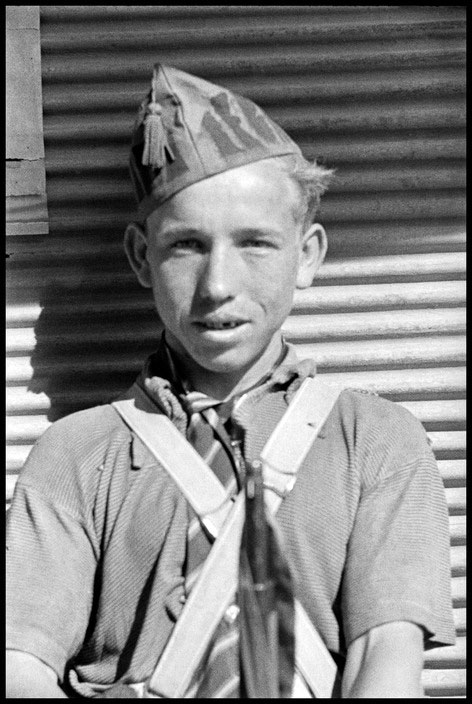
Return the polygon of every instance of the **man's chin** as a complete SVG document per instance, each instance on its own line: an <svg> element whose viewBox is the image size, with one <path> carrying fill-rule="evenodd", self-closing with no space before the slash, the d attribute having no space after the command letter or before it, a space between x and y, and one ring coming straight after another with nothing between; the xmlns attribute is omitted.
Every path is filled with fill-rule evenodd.
<svg viewBox="0 0 472 704"><path fill-rule="evenodd" d="M219 354L211 355L212 354L193 356L193 360L203 371L207 371L209 374L235 376L242 375L246 373L257 360L257 356L249 356L242 355L240 351L236 350L231 350Z"/></svg>
<svg viewBox="0 0 472 704"><path fill-rule="evenodd" d="M189 376L199 376L206 375L220 378L227 383L231 380L236 383L258 363L271 345L271 338L263 344L254 345L254 340L250 326L246 324L244 336L238 333L218 334L206 333L197 337L191 335L184 343L179 340L177 346L174 339L170 338L170 346L177 352L185 366ZM277 344L276 355L280 349Z"/></svg>

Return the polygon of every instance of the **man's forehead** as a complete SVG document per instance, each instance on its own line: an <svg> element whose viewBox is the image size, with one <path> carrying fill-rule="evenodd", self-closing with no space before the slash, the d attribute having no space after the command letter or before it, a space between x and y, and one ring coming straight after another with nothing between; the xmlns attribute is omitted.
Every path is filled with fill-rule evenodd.
<svg viewBox="0 0 472 704"><path fill-rule="evenodd" d="M292 177L277 164L275 158L238 167L213 176L184 188L152 211L147 218L148 225L162 227L167 230L192 229L193 225L206 221L224 221L229 223L233 218L240 218L243 229L257 229L276 228L282 220L286 226L286 217L300 209L300 193Z"/></svg>
<svg viewBox="0 0 472 704"><path fill-rule="evenodd" d="M144 221L151 211L189 185L236 167L276 156L301 153L295 142L254 103L223 88L173 68L155 65L151 90L140 108L134 131L130 161L131 173L137 196L139 220Z"/></svg>

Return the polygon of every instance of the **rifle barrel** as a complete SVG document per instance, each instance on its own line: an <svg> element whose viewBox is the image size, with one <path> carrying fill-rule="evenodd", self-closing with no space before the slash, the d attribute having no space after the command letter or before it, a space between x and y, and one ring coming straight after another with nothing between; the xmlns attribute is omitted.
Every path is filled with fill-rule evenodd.
<svg viewBox="0 0 472 704"><path fill-rule="evenodd" d="M249 697L279 698L278 649L278 616L275 593L275 581L272 572L269 528L265 511L262 464L259 460L246 465L246 516L243 534L243 548L246 554L250 577L241 581L242 599L251 615L253 623L249 624L250 614L246 613L247 632L244 637L253 658L251 682L248 691Z"/></svg>

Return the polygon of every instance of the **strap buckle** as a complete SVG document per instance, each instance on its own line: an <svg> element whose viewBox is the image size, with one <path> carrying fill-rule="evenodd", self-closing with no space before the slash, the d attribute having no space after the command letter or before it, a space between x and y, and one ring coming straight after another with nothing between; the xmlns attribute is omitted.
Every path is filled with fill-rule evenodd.
<svg viewBox="0 0 472 704"><path fill-rule="evenodd" d="M263 488L273 492L282 499L286 498L290 493L295 483L296 477L294 476L289 482L285 481L284 486L285 488L281 489L274 484L266 481L263 484Z"/></svg>

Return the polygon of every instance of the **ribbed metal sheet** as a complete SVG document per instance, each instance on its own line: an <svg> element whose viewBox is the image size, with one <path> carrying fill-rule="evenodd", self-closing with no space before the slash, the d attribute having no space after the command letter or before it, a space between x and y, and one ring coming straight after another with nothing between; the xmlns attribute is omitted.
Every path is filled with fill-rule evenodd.
<svg viewBox="0 0 472 704"><path fill-rule="evenodd" d="M445 485L450 516L453 603L458 639L457 646L427 653L423 678L427 694L436 698L465 695L465 372L464 361L465 255L465 7L454 6L41 6L41 31L45 150L50 233L46 236L15 236L8 239L7 496L11 495L18 472L35 440L52 421L66 413L105 401L131 381L153 345L160 326L149 294L137 286L120 247L123 230L134 209L127 175L127 150L136 107L148 87L153 61L168 63L240 92L262 105L298 141L306 156L336 168L336 180L323 202L320 218L327 230L330 244L328 258L312 288L297 293L285 332L302 354L313 356L325 379L355 387L370 388L404 405L422 421L431 439Z"/></svg>

